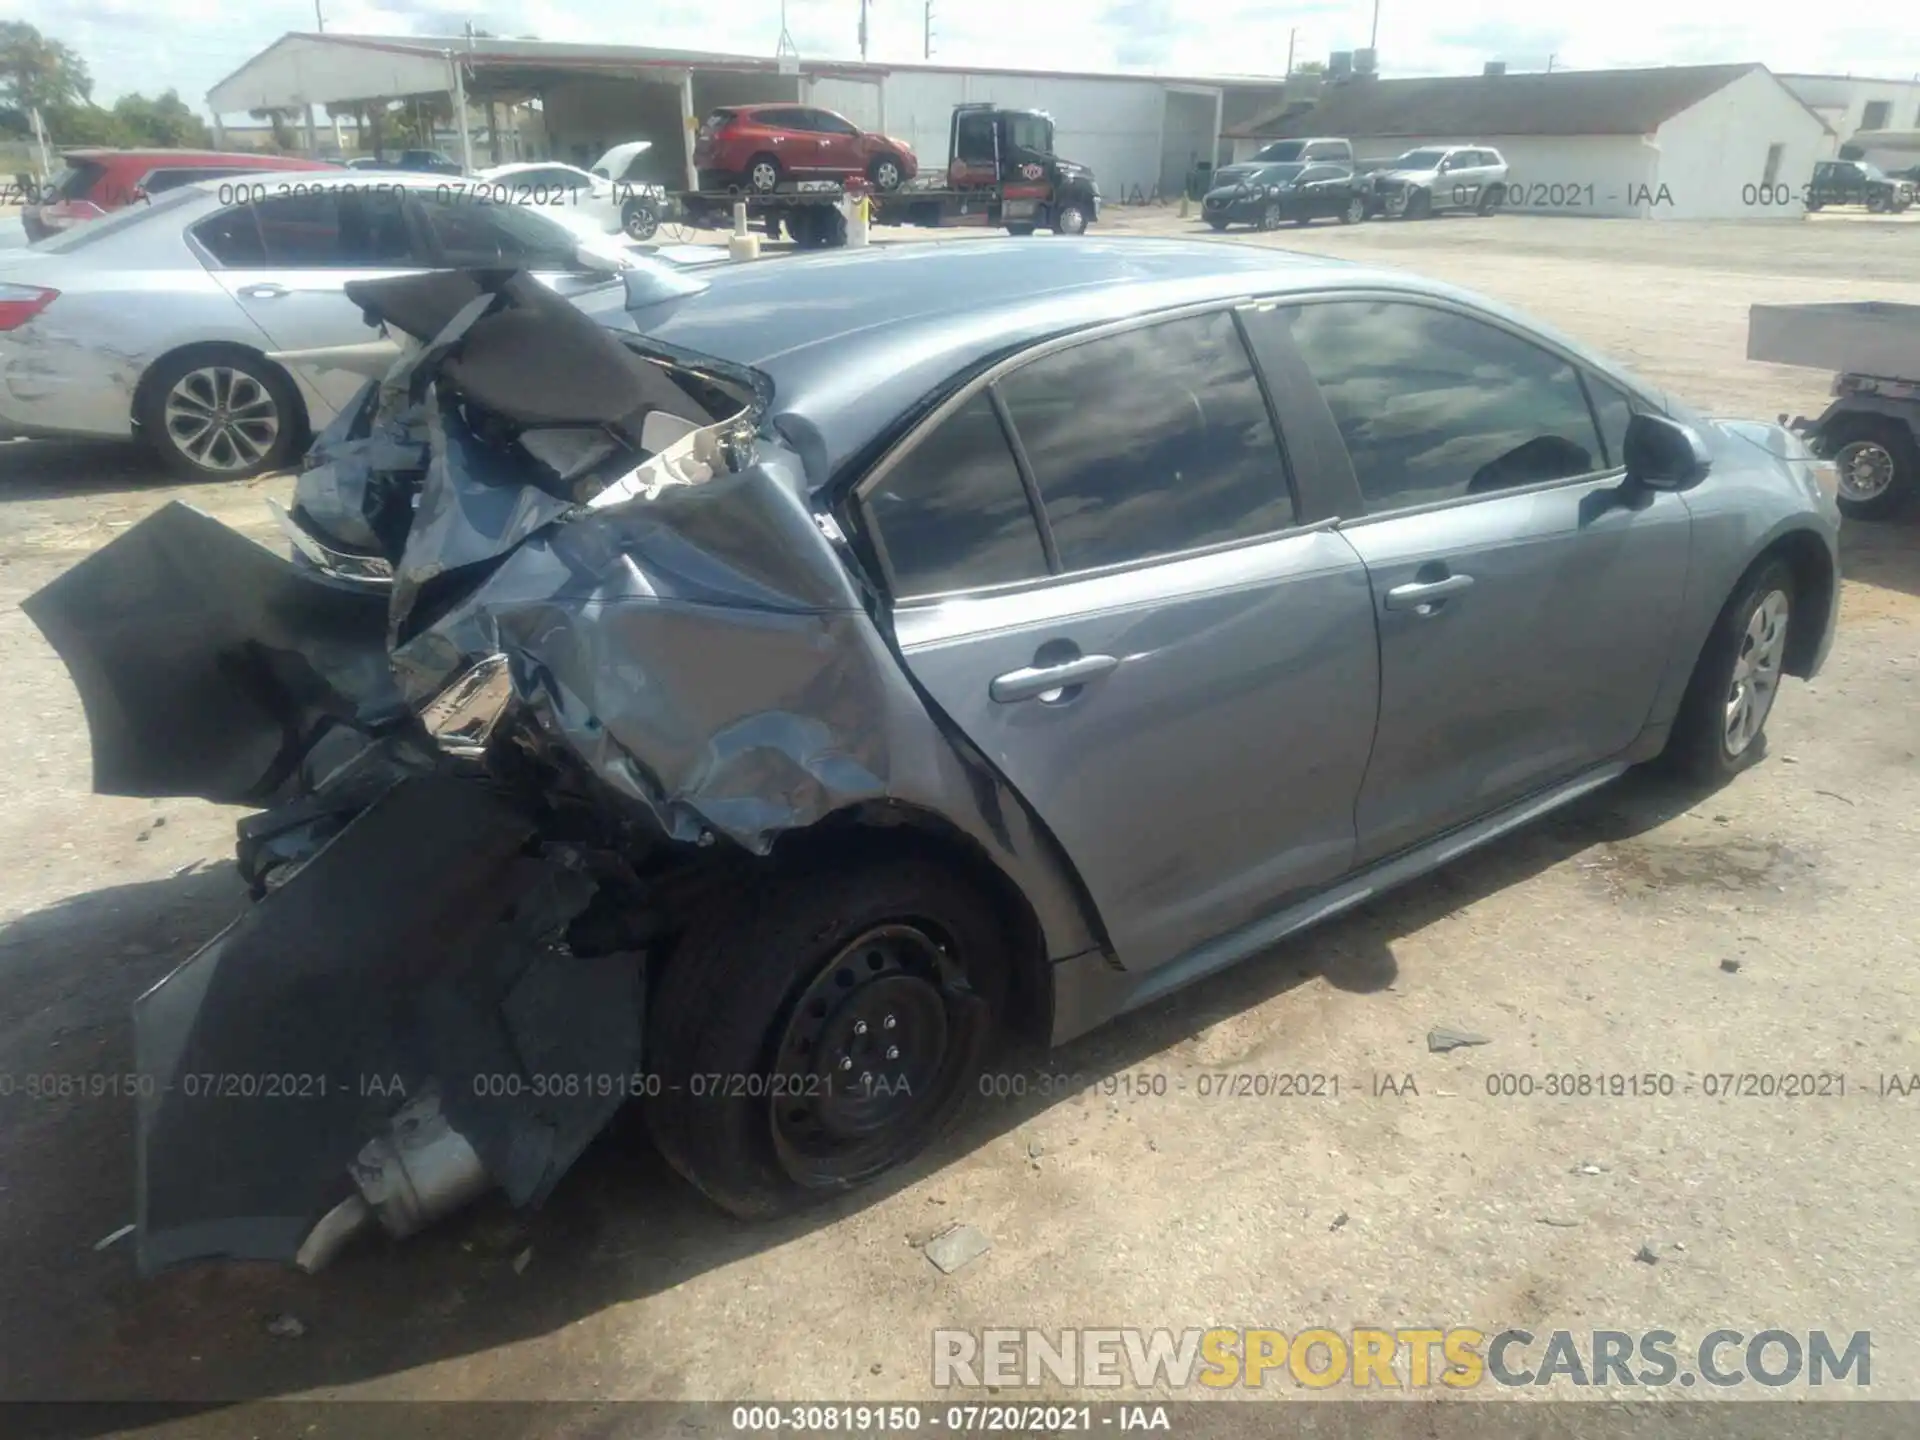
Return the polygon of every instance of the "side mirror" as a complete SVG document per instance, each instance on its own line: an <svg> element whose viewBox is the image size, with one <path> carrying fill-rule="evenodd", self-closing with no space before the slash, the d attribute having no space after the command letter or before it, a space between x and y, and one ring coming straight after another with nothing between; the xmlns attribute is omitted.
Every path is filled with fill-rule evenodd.
<svg viewBox="0 0 1920 1440"><path fill-rule="evenodd" d="M1662 416L1635 413L1628 424L1623 445L1623 459L1629 481L1652 490L1679 491L1694 486L1707 475L1712 459L1701 436L1692 428Z"/></svg>

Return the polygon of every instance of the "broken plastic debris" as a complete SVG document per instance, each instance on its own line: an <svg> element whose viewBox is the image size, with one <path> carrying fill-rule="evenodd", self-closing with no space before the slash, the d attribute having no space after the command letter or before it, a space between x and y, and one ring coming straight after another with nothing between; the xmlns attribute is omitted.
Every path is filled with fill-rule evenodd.
<svg viewBox="0 0 1920 1440"><path fill-rule="evenodd" d="M1430 1030L1427 1037L1430 1053L1444 1053L1456 1048L1489 1044L1491 1038L1482 1035L1441 1027Z"/></svg>
<svg viewBox="0 0 1920 1440"><path fill-rule="evenodd" d="M990 1241L979 1231L969 1224L955 1224L927 1243L924 1252L929 1260L945 1274L951 1274L990 1250Z"/></svg>

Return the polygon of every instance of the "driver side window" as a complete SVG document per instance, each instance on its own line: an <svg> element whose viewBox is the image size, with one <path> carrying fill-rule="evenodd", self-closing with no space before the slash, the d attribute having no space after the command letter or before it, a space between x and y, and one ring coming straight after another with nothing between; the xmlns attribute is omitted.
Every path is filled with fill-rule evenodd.
<svg viewBox="0 0 1920 1440"><path fill-rule="evenodd" d="M1489 323L1453 311L1403 302L1338 301L1295 306L1285 311L1293 337L1344 438L1369 515L1605 471L1606 451L1577 372L1561 358Z"/></svg>

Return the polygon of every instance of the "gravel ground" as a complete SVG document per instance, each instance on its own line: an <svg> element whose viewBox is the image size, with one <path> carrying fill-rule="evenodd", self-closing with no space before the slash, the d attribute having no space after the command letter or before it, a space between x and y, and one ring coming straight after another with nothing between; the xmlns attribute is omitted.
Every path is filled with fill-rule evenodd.
<svg viewBox="0 0 1920 1440"><path fill-rule="evenodd" d="M0 1100L0 1398L905 1398L929 1394L932 1327L1461 1326L1550 1330L1872 1330L1874 1397L1920 1399L1920 1223L1920 1098L1880 1098L1879 1077L1920 1072L1914 812L1920 803L1920 525L1849 528L1841 634L1826 674L1783 694L1765 764L1705 799L1634 776L1417 884L1067 1048L1045 1068L1080 1079L1071 1094L988 1102L944 1150L883 1187L784 1224L745 1228L703 1207L622 1122L535 1217L482 1207L405 1246L365 1249L317 1279L254 1266L211 1266L139 1282L126 1243L93 1247L132 1218L131 1106L122 1099ZM116 1073L131 1066L128 1003L222 924L242 898L227 858L234 811L90 795L85 726L66 674L13 602L174 494L265 535L262 498L287 482L176 490L123 447L0 445L0 663L13 678L0 728L0 771L13 776L0 834L0 1075ZM1516 302L1706 406L1752 415L1818 411L1824 377L1744 361L1745 306L1756 301L1920 298L1920 232L1909 218L1871 223L1828 216L1804 223L1689 224L1504 217L1292 231L1263 242L1403 265ZM1671 1074L1672 1095L1573 1100L1489 1094L1494 1077L1570 1071ZM1844 1097L1708 1099L1705 1075L1745 1071L1843 1074ZM1199 1076L1224 1071L1338 1076L1337 1099L1199 1098ZM977 1226L992 1249L949 1276L919 1248L954 1221ZM1172 213L1113 214L1120 233L1191 233ZM1425 1037L1441 1025L1480 1033L1488 1044L1433 1055ZM196 1422L194 1433L258 1433L245 1407ZM265 1316L300 1316L298 1338L267 1333Z"/></svg>

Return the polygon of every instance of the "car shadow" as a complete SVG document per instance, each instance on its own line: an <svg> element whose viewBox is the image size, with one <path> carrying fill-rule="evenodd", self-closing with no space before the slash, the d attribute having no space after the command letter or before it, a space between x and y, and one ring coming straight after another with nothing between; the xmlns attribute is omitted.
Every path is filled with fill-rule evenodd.
<svg viewBox="0 0 1920 1440"><path fill-rule="evenodd" d="M70 498L180 483L148 450L132 442L50 439L19 439L0 442L0 504L17 501Z"/></svg>
<svg viewBox="0 0 1920 1440"><path fill-rule="evenodd" d="M1841 530L1841 568L1844 579L1895 591L1911 596L1920 596L1920 513L1911 512L1895 519L1877 522L1848 520Z"/></svg>
<svg viewBox="0 0 1920 1440"><path fill-rule="evenodd" d="M109 1239L133 1218L133 1103L114 1082L133 1068L129 1004L221 927L245 901L235 870L227 863L162 880L100 889L25 916L0 931L0 1218L11 1242L0 1250L0 1401L176 1401L204 1410L374 1379L550 1333L607 1308L645 1298L850 1216L1068 1100L1034 1094L979 1103L967 1121L923 1158L869 1188L780 1221L749 1226L715 1211L667 1170L632 1112L619 1115L542 1210L525 1215L488 1200L406 1243L365 1242L316 1278L272 1264L208 1264L139 1279L129 1238ZM1637 772L1424 878L1043 1057L1048 1069L1098 1081L1146 1062L1212 1024L1320 978L1364 1004L1396 981L1395 942L1451 912L1515 885L1596 845L1636 836L1689 808L1700 796ZM54 1406L35 1433L96 1436L118 1426L111 1413ZM193 1419L193 1434L248 1433L241 1412ZM267 1318L295 1314L305 1329L297 1341L267 1333ZM1042 1055L1020 1051L1006 1064L1041 1063Z"/></svg>

